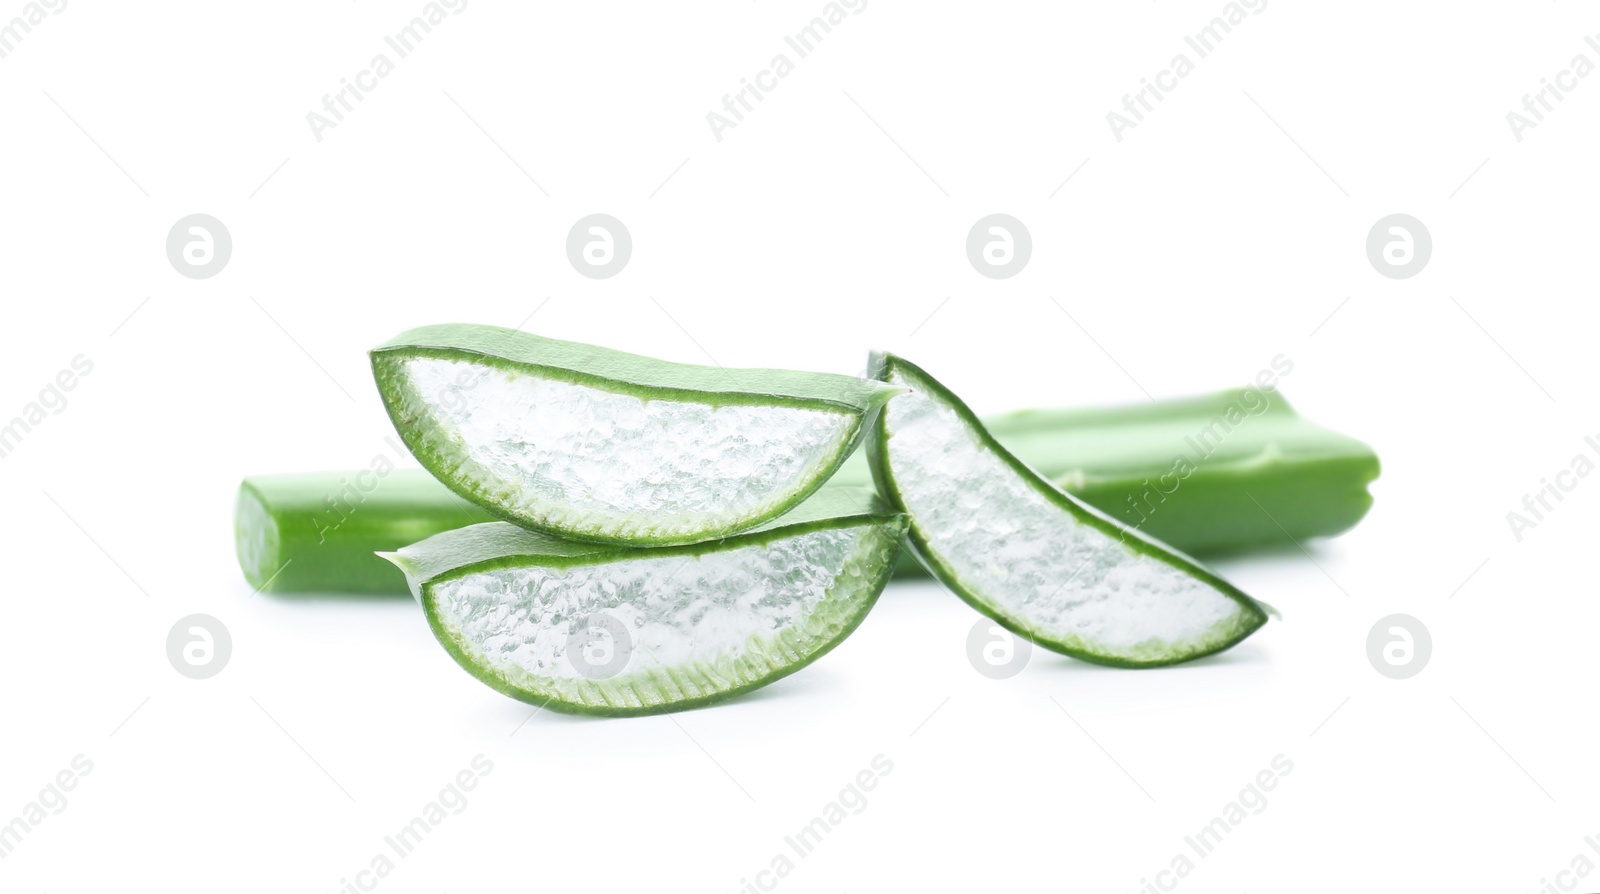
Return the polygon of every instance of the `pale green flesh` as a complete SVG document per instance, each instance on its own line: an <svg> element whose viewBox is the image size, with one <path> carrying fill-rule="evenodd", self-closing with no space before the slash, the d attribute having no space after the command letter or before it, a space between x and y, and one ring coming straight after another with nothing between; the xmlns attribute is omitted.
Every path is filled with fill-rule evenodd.
<svg viewBox="0 0 1600 894"><path fill-rule="evenodd" d="M407 574L440 641L465 669L496 689L530 703L578 713L645 714L697 706L753 689L790 673L837 645L861 620L888 578L904 527L902 517L885 511L870 494L829 490L766 528L720 542L664 549L631 549L562 541L497 522L446 532L388 557Z"/></svg>
<svg viewBox="0 0 1600 894"><path fill-rule="evenodd" d="M913 544L944 583L996 620L1046 647L1092 661L1125 666L1151 666L1186 660L1226 648L1244 638L1266 620L1260 607L1209 572L1084 506L1004 452L953 395L911 365L889 358L880 363L886 381L913 389L887 406L871 449L888 496L908 513Z"/></svg>

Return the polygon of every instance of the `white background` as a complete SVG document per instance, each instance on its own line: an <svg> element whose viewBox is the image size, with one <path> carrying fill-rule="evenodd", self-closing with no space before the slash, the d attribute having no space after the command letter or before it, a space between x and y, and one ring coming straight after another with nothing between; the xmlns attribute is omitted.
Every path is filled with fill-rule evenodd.
<svg viewBox="0 0 1600 894"><path fill-rule="evenodd" d="M3 891L102 891L144 878L166 891L338 891L478 753L495 769L376 890L740 890L879 753L894 770L776 889L797 892L1043 888L1134 893L1280 753L1295 769L1178 891L1540 891L1600 834L1594 754L1594 548L1600 481L1587 479L1518 543L1505 515L1569 463L1600 424L1592 401L1599 77L1589 77L1518 143L1505 116L1600 34L1600 15L1578 3L1273 3L1247 20L1120 143L1105 120L1225 4L871 4L845 21L720 143L705 118L823 8L819 1L522 5L476 0L444 22L319 143L305 115L366 66L423 3L72 3L0 59L0 259L4 272L0 421L9 420L80 353L94 370L0 465L5 584L0 822L10 821L79 753L94 769L0 864ZM1294 361L1283 391L1306 416L1372 443L1385 463L1371 516L1348 536L1219 566L1286 615L1225 656L1166 671L1108 671L1037 650L1023 675L991 682L967 664L972 611L933 584L893 585L856 635L807 671L733 704L666 717L598 722L540 713L488 690L452 664L409 601L253 597L232 558L232 493L243 474L364 466L391 448L363 352L406 327L443 320L494 323L691 362L858 372L872 346L919 362L980 409L1138 401L1242 385L1280 353ZM617 215L633 232L632 262L614 279L580 278L563 252L572 222L593 211ZM1367 229L1393 211L1416 215L1433 233L1432 263L1414 279L1380 278L1364 256ZM212 613L233 631L233 659L215 679L190 681L167 664L167 629L189 612ZM1009 280L980 278L965 258L966 230L992 211L1018 216L1033 233L1033 260ZM1416 615L1433 633L1432 663L1413 680L1380 677L1364 654L1368 628L1393 611ZM208 280L180 278L163 253L168 228L194 211L215 215L232 230L232 262Z"/></svg>

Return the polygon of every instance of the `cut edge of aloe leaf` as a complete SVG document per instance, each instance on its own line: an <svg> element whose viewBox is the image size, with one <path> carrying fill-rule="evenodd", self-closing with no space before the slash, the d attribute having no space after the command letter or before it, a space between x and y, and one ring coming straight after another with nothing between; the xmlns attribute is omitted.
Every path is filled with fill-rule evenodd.
<svg viewBox="0 0 1600 894"><path fill-rule="evenodd" d="M1125 547L1130 555L1154 560L1193 578L1239 607L1223 624L1210 627L1219 635L1196 642L1181 640L1164 649L1146 646L1148 639L1134 648L1120 651L1090 647L1082 638L1069 638L1037 628L1027 617L1000 604L983 593L934 548L905 499L889 458L893 434L889 427L893 407L878 416L872 423L867 454L874 481L885 500L907 515L907 538L919 560L952 592L1003 627L1043 647L1091 663L1124 668L1153 668L1191 661L1232 648L1264 625L1269 617L1269 609L1188 556L1118 522L1072 496L1017 458L991 435L966 403L918 366L886 352L872 352L868 374L885 381L899 374L913 391L926 390L933 401L954 412L975 441L976 448L994 456L1027 487L1070 519ZM1073 579L1069 576L1059 587L1065 588Z"/></svg>
<svg viewBox="0 0 1600 894"><path fill-rule="evenodd" d="M636 716L684 710L727 700L791 675L831 651L858 627L878 598L891 575L907 521L869 491L838 489L822 492L782 518L736 536L706 543L647 548L569 541L495 521L442 533L393 553L380 553L404 572L436 638L455 661L471 675L502 694L558 712L603 716ZM747 596L749 579L766 580L770 588L784 585L779 576L763 576L749 565L785 544L820 554L833 550L842 557L803 617L772 634L740 630L734 649L703 656L704 639L670 625L628 631L635 641L626 668L599 680L579 672L558 677L529 670L510 659L496 662L482 643L488 639L507 645L495 630L469 635L452 599L484 583L512 584L507 572L530 571L545 598L560 600L560 580L583 584L605 579L606 568L626 563L648 563L655 584L608 606L590 605L551 609L566 625L599 612L612 616L643 614L656 596L676 596L671 588L703 595L706 582L721 574L740 582L739 593ZM535 608L525 590L490 603L501 622ZM689 649L690 661L663 665L659 652L638 637L654 634L661 649ZM753 624L760 620L747 615L722 619ZM569 654L549 656L575 670ZM757 603L777 598L781 591L768 589ZM854 532L854 537L825 538L834 532ZM626 569L638 578L644 565ZM562 638L557 626L549 636Z"/></svg>
<svg viewBox="0 0 1600 894"><path fill-rule="evenodd" d="M819 490L862 442L871 419L899 389L874 380L836 374L709 367L681 364L489 326L446 324L412 329L370 351L375 379L391 421L416 459L451 490L497 516L522 527L566 538L617 544L660 546L693 543L733 535L784 515ZM549 450L539 456L561 464L565 477L556 476L542 495L522 470L530 461L499 456L443 422L444 393L423 396L408 372L409 362L440 359L502 376L493 384L504 389L525 377L552 388L576 387L586 397L633 399L619 408L649 413L653 405L678 402L705 414L736 407L796 412L791 422L813 437L772 471L773 485L759 492L739 492L735 479L716 482L726 493L703 501L721 505L671 505L670 499L643 496L646 472L636 474L637 489L595 471L594 439L579 444L588 454L580 458L574 448ZM647 464L653 476L668 467L685 482L702 480L653 454ZM524 413L578 413L554 401L516 408ZM750 455L769 462L774 452L753 449ZM787 446L794 439L768 434ZM518 449L539 450L524 440ZM672 460L705 459L685 454ZM651 425L671 426L658 418Z"/></svg>
<svg viewBox="0 0 1600 894"><path fill-rule="evenodd" d="M263 591L272 585L275 572L280 571L281 541L278 524L267 502L254 481L247 478L241 482L235 504L235 551L240 568L247 582L256 591Z"/></svg>

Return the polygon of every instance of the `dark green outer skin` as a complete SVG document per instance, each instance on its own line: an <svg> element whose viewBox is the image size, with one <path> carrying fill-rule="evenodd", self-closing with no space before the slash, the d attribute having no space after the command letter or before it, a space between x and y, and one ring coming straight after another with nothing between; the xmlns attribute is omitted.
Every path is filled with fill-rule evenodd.
<svg viewBox="0 0 1600 894"><path fill-rule="evenodd" d="M998 613L978 595L966 590L955 573L930 549L916 522L898 497L900 491L887 458L887 413L876 418L869 434L867 452L869 464L880 494L909 518L908 540L920 560L953 593L1006 629L1042 647L1091 663L1122 668L1151 668L1183 663L1227 650L1242 641L1268 621L1268 611L1249 596L1188 557L1115 522L1054 485L999 444L965 403L919 367L889 354L873 354L869 374L884 380L898 371L916 388L926 389L956 412L990 450L1033 488L1081 524L1094 528L1113 540L1121 539L1137 552L1163 562L1202 581L1241 605L1252 622L1242 633L1211 648L1169 660L1136 661L1091 654L1044 637Z"/></svg>
<svg viewBox="0 0 1600 894"><path fill-rule="evenodd" d="M459 498L422 470L390 468L381 479L374 470L269 475L246 477L240 485L239 500L258 502L276 530L276 546L254 563L246 562L245 538L270 537L270 533L245 526L242 513L236 521L242 571L252 587L276 593L364 593L390 595L405 592L404 576L374 553L393 550L444 531L494 519L489 513ZM372 486L369 492L348 497L347 483ZM330 509L326 501L332 496L341 508Z"/></svg>
<svg viewBox="0 0 1600 894"><path fill-rule="evenodd" d="M736 534L781 516L817 492L859 446L873 417L897 390L872 380L834 374L760 369L731 369L680 364L594 346L546 338L517 330L471 324L442 324L410 330L369 352L374 377L392 424L416 459L452 491L507 522L563 538L624 545L663 546L700 542ZM651 400L691 401L714 406L743 404L825 410L840 413L850 419L846 443L829 464L786 500L764 512L734 525L702 529L691 536L641 538L605 536L593 531L555 527L510 509L481 491L479 483L459 474L425 442L419 428L433 424L431 419L408 416L400 390L406 387L400 365L407 359L424 356L479 364Z"/></svg>
<svg viewBox="0 0 1600 894"><path fill-rule="evenodd" d="M1373 502L1366 486L1379 475L1379 460L1367 444L1302 420L1275 391L1265 412L1238 426L1152 514L1139 530L1191 555L1216 556L1339 534L1358 523ZM464 501L422 469L394 469L358 514L319 543L315 531L332 517L321 501L359 473L355 471L251 478L245 481L268 498L281 529L312 532L283 543L282 556L295 561L270 587L275 592L366 592L398 595L407 592L403 575L371 553L395 550L447 530L495 518L490 513ZM1173 456L1193 451L1185 442L1240 396L1239 391L1123 407L1021 411L985 420L990 433L1029 465L1088 504L1131 526L1140 522L1126 500L1172 468ZM848 461L827 485L870 486L872 478L864 455ZM925 576L927 572L909 551L903 551L896 576ZM1258 455L1270 444L1283 458L1261 462ZM279 561L257 576L244 569L253 586L277 569Z"/></svg>
<svg viewBox="0 0 1600 894"><path fill-rule="evenodd" d="M522 331L475 324L441 324L410 329L370 351L375 374L401 359L424 356L473 361L649 400L664 399L721 405L754 404L833 410L862 415L878 407L896 391L871 380L838 374L766 369L736 369L675 363L597 346L546 338Z"/></svg>
<svg viewBox="0 0 1600 894"><path fill-rule="evenodd" d="M570 703L521 690L477 666L472 658L458 649L439 620L433 585L471 574L503 568L533 566L566 567L648 557L697 556L761 545L818 531L865 525L886 525L895 528L891 542L900 543L906 528L905 518L868 491L856 495L840 492L819 494L781 520L714 543L642 548L567 542L518 528L505 522L493 522L439 535L449 541L426 548L431 555L406 575L420 572L426 576L412 579L433 634L456 663L485 685L512 698L562 713L606 717L643 716L681 711L715 704L768 685L801 670L834 649L859 627L887 585L895 561L886 561L857 612L841 628L840 633L804 659L751 682L721 692L661 705L634 707L595 706Z"/></svg>

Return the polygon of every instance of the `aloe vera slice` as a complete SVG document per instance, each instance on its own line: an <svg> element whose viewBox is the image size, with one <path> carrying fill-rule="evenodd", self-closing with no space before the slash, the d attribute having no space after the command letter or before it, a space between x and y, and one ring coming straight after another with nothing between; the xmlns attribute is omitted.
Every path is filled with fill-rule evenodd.
<svg viewBox="0 0 1600 894"><path fill-rule="evenodd" d="M281 593L332 592L391 594L405 591L405 580L374 552L398 548L444 531L494 519L489 513L459 498L422 470L380 467L349 471L251 476L241 482L236 503L235 534L237 557L245 578L256 590Z"/></svg>
<svg viewBox="0 0 1600 894"><path fill-rule="evenodd" d="M497 521L442 533L386 556L404 571L437 639L464 669L494 689L518 699L564 712L612 715L652 714L709 704L766 685L805 666L833 648L858 626L888 581L906 521L869 491L829 488L776 521L723 540L662 548L641 548L563 540ZM590 655L591 637L602 640L600 655Z"/></svg>
<svg viewBox="0 0 1600 894"><path fill-rule="evenodd" d="M922 370L893 355L877 354L871 362L875 377L912 390L889 404L874 425L868 455L881 492L909 517L909 541L933 573L952 591L1006 628L1044 647L1091 662L1124 667L1160 666L1193 659L1235 646L1267 621L1266 610L1248 596L1186 557L1088 507L1024 464L995 440L963 402Z"/></svg>
<svg viewBox="0 0 1600 894"><path fill-rule="evenodd" d="M684 365L488 326L449 324L411 330L370 352L377 385L396 428L418 461L451 489L496 515L524 527L574 539L642 545L690 543L737 533L782 515L820 487L856 447L867 420L896 390L881 383L842 375Z"/></svg>

